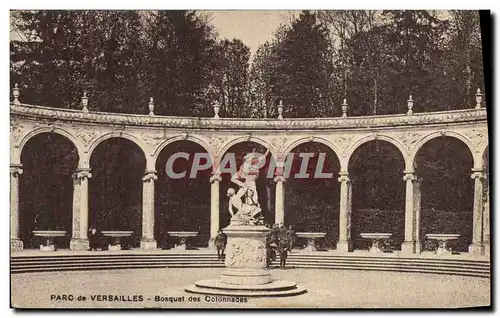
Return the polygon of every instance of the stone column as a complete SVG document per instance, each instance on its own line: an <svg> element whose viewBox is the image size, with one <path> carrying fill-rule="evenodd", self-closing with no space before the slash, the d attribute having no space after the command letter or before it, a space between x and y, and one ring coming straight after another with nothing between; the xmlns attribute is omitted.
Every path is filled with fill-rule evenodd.
<svg viewBox="0 0 500 318"><path fill-rule="evenodd" d="M405 236L404 241L401 246L401 252L407 254L412 254L416 252L415 244L416 234L415 236L416 218L414 206L415 204L415 199L414 182L416 179L414 172L410 171L410 172L405 171L403 179L406 183L405 208L405 226L404 230Z"/></svg>
<svg viewBox="0 0 500 318"><path fill-rule="evenodd" d="M210 177L211 189L211 206L210 231L209 248L215 248L215 238L218 234L220 223L220 203L219 184L222 179L219 173L215 173Z"/></svg>
<svg viewBox="0 0 500 318"><path fill-rule="evenodd" d="M422 247L420 237L421 214L421 184L422 180L419 176L415 176L415 180L413 181L414 201L413 206L415 218L415 252L420 255Z"/></svg>
<svg viewBox="0 0 500 318"><path fill-rule="evenodd" d="M278 223L282 223L284 224L285 219L284 215L285 205L285 201L284 186L285 178L280 175L273 178L276 183L275 204L275 223L280 224Z"/></svg>
<svg viewBox="0 0 500 318"><path fill-rule="evenodd" d="M352 186L347 171L343 172L340 172L340 176L337 180L341 183L340 188L340 204L339 227L339 239L336 246L336 250L342 252L348 252L352 250L351 233L351 223L352 201Z"/></svg>
<svg viewBox="0 0 500 318"><path fill-rule="evenodd" d="M486 202L484 203L483 214L483 236L484 254L488 256L490 255L490 211L489 194L489 190L486 194Z"/></svg>
<svg viewBox="0 0 500 318"><path fill-rule="evenodd" d="M19 177L23 172L22 165L10 165L10 180L11 186L10 193L11 225L10 231L11 233L11 252L20 251L23 249L23 243L19 236L19 230L20 226L19 221Z"/></svg>
<svg viewBox="0 0 500 318"><path fill-rule="evenodd" d="M88 179L91 178L90 168L83 168L78 170L72 175L74 187L73 198L73 226L72 237L70 243L70 250L89 250L88 231Z"/></svg>
<svg viewBox="0 0 500 318"><path fill-rule="evenodd" d="M140 245L141 249L147 250L150 249L157 249L157 242L155 241L154 234L155 215L154 210L154 193L155 195L154 181L157 180L156 170L147 170L142 178L143 182L143 196L142 219L142 235Z"/></svg>
<svg viewBox="0 0 500 318"><path fill-rule="evenodd" d="M483 234L483 184L484 174L481 169L473 169L473 172L470 178L474 179L474 194L473 217L473 228L472 243L469 247L469 252L478 255L484 254L484 248L482 240Z"/></svg>

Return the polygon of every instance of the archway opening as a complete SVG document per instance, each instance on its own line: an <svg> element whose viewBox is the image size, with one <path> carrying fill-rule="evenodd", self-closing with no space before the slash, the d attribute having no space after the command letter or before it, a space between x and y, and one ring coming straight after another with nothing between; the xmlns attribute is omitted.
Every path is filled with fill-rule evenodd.
<svg viewBox="0 0 500 318"><path fill-rule="evenodd" d="M265 154L267 150L263 145L252 141L246 141L231 146L224 154L221 158L223 160L221 165L221 175L222 179L220 183L220 207L219 228L222 229L228 226L231 218L229 208L228 190L231 188L236 191L240 188L230 180L232 175L238 171L243 163L243 159L246 155L255 151L256 153ZM265 223L269 224L273 224L275 219L275 185L273 180L274 172L268 174L270 167L274 167L274 159L269 151L266 157L266 162L259 170L259 176L256 182L258 200ZM228 157L227 162L223 159Z"/></svg>
<svg viewBox="0 0 500 318"><path fill-rule="evenodd" d="M188 242L192 246L207 246L210 236L210 186L211 166L198 171L194 165L195 157L199 153L199 167L210 162L206 159L208 154L204 148L195 142L182 140L174 142L166 146L160 153L156 162L156 169L159 177L155 182L155 237L162 248L169 248L176 245L178 238L169 236L167 231L195 231L199 234ZM176 160L174 156L184 152L188 159L179 156ZM185 174L180 176L176 174Z"/></svg>
<svg viewBox="0 0 500 318"><path fill-rule="evenodd" d="M415 159L416 172L421 179L421 206L420 239L424 251L434 250L437 243L427 239L425 234L460 234L459 240L451 241L448 245L452 250L466 252L472 241L473 203L474 182L471 178L471 170L473 166L473 158L466 144L456 138L445 136L441 136L428 141L419 149Z"/></svg>
<svg viewBox="0 0 500 318"><path fill-rule="evenodd" d="M388 141L378 140L374 140L364 143L356 149L350 159L349 166L349 174L352 184L352 194L351 237L354 249L369 249L371 242L361 237L360 233L392 233L391 238L384 241L386 251L399 250L404 237L405 210L404 212L405 192L403 174L405 163L403 156L397 147Z"/></svg>
<svg viewBox="0 0 500 318"><path fill-rule="evenodd" d="M89 181L89 223L101 231L133 231L133 235L122 242L122 248L139 247L142 232L142 177L145 171L146 161L143 152L139 146L130 140L119 137L113 137L100 142L91 154L90 163L92 176Z"/></svg>
<svg viewBox="0 0 500 318"><path fill-rule="evenodd" d="M333 249L339 237L339 204L340 186L338 180L340 168L340 163L337 155L326 145L316 142L308 142L292 148L293 160L290 173L285 185L285 223L294 227L297 232L317 232L326 233L324 240L317 242L317 247ZM306 239L298 240L297 245L302 246L307 243Z"/></svg>
<svg viewBox="0 0 500 318"><path fill-rule="evenodd" d="M20 178L19 185L19 208L20 238L24 244L25 248L36 248L43 243L42 239L33 236L33 230L63 230L67 232L66 237L55 238L55 244L60 248L68 248L72 233L72 211L73 183L72 176L78 165L78 151L72 142L67 138L56 133L41 133L31 138L22 149L21 160L23 167L23 173Z"/></svg>

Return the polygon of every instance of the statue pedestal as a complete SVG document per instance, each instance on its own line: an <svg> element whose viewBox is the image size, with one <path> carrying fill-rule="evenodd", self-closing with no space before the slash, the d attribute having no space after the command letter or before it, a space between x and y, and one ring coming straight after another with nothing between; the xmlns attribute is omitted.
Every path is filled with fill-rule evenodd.
<svg viewBox="0 0 500 318"><path fill-rule="evenodd" d="M306 292L305 287L297 286L294 282L286 281L272 281L270 272L266 268L267 257L266 244L266 237L269 229L261 225L244 225L232 223L222 231L227 235L226 258L225 260L226 270L221 273L220 279L204 280L195 282L195 284L185 288L186 291L200 294L251 297L288 296L297 295Z"/></svg>
<svg viewBox="0 0 500 318"><path fill-rule="evenodd" d="M236 225L232 224L223 230L227 237L226 254L225 263L227 270L221 274L221 282L229 284L247 285L256 284L263 284L271 282L271 277L269 272L266 268L266 237L269 230L267 227L259 225Z"/></svg>

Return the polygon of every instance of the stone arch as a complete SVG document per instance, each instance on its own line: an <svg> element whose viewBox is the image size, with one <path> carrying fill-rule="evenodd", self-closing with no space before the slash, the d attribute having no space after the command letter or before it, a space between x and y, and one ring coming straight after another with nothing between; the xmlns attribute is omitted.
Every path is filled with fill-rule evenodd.
<svg viewBox="0 0 500 318"><path fill-rule="evenodd" d="M255 137L250 135L251 136L243 136L235 138L230 141L224 145L220 151L215 155L219 158L220 158L233 146L239 143L248 142L254 142L261 145L266 148L270 147L269 148L270 153L272 157L276 160L277 156L276 150L274 146L273 146L267 141L259 137Z"/></svg>
<svg viewBox="0 0 500 318"><path fill-rule="evenodd" d="M416 143L411 152L409 158L409 166L407 166L407 170L411 171L415 168L416 164L415 160L418 153L427 142L433 139L440 137L451 137L459 140L465 144L469 150L470 154L473 159L473 167L481 167L481 160L476 154L475 148L472 144L468 138L461 134L453 131L437 131L432 133L428 134L422 138ZM481 152L479 156L482 156Z"/></svg>
<svg viewBox="0 0 500 318"><path fill-rule="evenodd" d="M409 161L409 156L408 152L404 146L402 145L400 141L390 136L385 135L381 134L370 134L360 139L355 142L346 150L345 155L341 160L341 171L348 171L348 166L351 158L354 153L359 147L367 142L375 140L380 140L388 142L396 147L399 151L401 155L405 162L405 166L408 167Z"/></svg>
<svg viewBox="0 0 500 318"><path fill-rule="evenodd" d="M283 152L282 157L284 158L296 147L303 144L310 142L316 142L324 145L330 149L337 157L340 162L341 155L340 157L341 152L339 148L333 143L328 140L328 139L321 137L314 137L312 138L308 137L304 137L296 140L291 144L287 146L285 150Z"/></svg>
<svg viewBox="0 0 500 318"><path fill-rule="evenodd" d="M77 151L79 159L79 166L82 166L83 161L85 156L83 155L84 151L83 152L84 148L78 138L77 138L67 130L57 126L42 126L34 129L28 132L20 141L18 145L19 151L15 155L13 151L13 155L16 158L12 158L13 163L21 163L21 158L22 152L25 146L30 139L40 134L45 133L53 133L58 134L64 137L70 141L73 145Z"/></svg>
<svg viewBox="0 0 500 318"><path fill-rule="evenodd" d="M90 163L90 159L93 153L97 146L106 140L113 138L121 138L129 140L138 146L141 150L146 161L147 166L147 158L146 154L149 153L148 147L137 138L133 135L123 132L118 134L115 132L111 132L102 135L97 138L90 144L86 150L86 160L85 162L88 166Z"/></svg>
<svg viewBox="0 0 500 318"><path fill-rule="evenodd" d="M489 143L487 142L486 141L479 151L477 151L477 157L479 158L474 158L474 168L478 168L481 167L481 168L486 164L485 159L489 150L488 147L489 147Z"/></svg>
<svg viewBox="0 0 500 318"><path fill-rule="evenodd" d="M168 145L178 141L189 141L194 143L202 147L209 155L213 163L214 161L214 156L213 152L203 139L199 138L199 137L187 135L187 136L179 135L170 138L162 142L151 154L152 159L151 162L153 171L159 156L161 153Z"/></svg>

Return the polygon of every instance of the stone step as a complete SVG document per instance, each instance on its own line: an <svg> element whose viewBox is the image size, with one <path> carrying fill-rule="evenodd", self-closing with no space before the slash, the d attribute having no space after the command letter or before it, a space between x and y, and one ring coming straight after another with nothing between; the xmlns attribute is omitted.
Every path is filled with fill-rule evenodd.
<svg viewBox="0 0 500 318"><path fill-rule="evenodd" d="M342 262L334 262L328 263L320 262L322 263L310 262L295 262L287 260L287 265L300 267L303 266L313 266L317 265L322 266L329 266L333 267L338 266L346 266L367 267L374 266L387 268L391 267L404 268L416 268L431 269L454 270L468 270L489 273L489 268L485 268L465 266L452 266L443 264L431 266L423 266L416 264L401 264L393 263L395 264L381 263L374 263Z"/></svg>
<svg viewBox="0 0 500 318"><path fill-rule="evenodd" d="M442 267L459 268L471 268L484 269L489 270L489 265L481 264L474 264L452 263L436 263L414 262L401 262L396 260L388 261L379 261L351 260L312 260L307 260L287 259L287 263L306 264L323 264L327 265L332 264L332 265L339 264L353 264L364 265L377 264L409 266L433 267L438 266Z"/></svg>
<svg viewBox="0 0 500 318"><path fill-rule="evenodd" d="M42 262L46 263L69 262L117 262L121 261L138 262L142 261L155 262L183 261L200 261L204 262L209 261L218 261L217 257L205 258L150 258L152 259L144 258L97 258L99 257L91 258L78 259L61 257L60 258L46 259L41 260L36 258L27 259L19 260L12 260L11 264L29 264L31 263L38 264Z"/></svg>
<svg viewBox="0 0 500 318"><path fill-rule="evenodd" d="M306 288L302 286L297 286L293 289L279 290L228 290L212 288L200 287L195 285L191 285L187 287L186 286L185 291L193 293L215 296L244 297L281 297L298 295L302 294L306 292Z"/></svg>
<svg viewBox="0 0 500 318"><path fill-rule="evenodd" d="M389 267L385 267L365 266L361 267L353 266L333 266L311 265L303 265L295 267L297 268L325 269L352 270L362 270L379 271L402 272L406 272L434 274L458 275L463 276L469 276L486 278L490 278L489 272L486 273L471 271L441 270L437 269L427 268L406 268L394 267L396 268Z"/></svg>
<svg viewBox="0 0 500 318"><path fill-rule="evenodd" d="M453 269L457 269L482 270L489 273L489 266L481 264L468 264L454 263L450 264L444 263L438 263L432 264L416 262L401 262L397 260L387 260L375 262L371 261L345 260L324 260L318 261L306 259L288 259L287 264L295 266L309 265L336 266L344 265L349 266L367 266L375 264L378 266L387 266L420 267L431 268L435 267ZM37 259L19 261L17 260L12 262L11 267L12 269L37 267L42 266L59 266L84 265L91 266L109 264L109 259L98 259L68 260L63 258L48 261L44 261L42 265ZM162 264L166 265L181 264L188 265L202 263L208 265L212 263L219 264L223 264L223 261L212 259L196 260L187 257L183 259L165 259L161 260L155 259L150 260L140 259L116 259L112 260L112 264Z"/></svg>
<svg viewBox="0 0 500 318"><path fill-rule="evenodd" d="M224 267L224 262L217 260L217 256L212 254L142 254L130 255L118 254L114 255L107 254L103 255L85 255L35 256L11 257L11 273L82 270L120 269L131 268L164 268L168 267L179 268L214 267ZM490 273L489 262L465 260L409 258L381 257L348 257L329 255L307 255L291 254L287 262L287 267L306 268L368 270L393 271L409 272L434 273L471 276L489 277ZM273 267L279 264L279 260L273 263Z"/></svg>
<svg viewBox="0 0 500 318"><path fill-rule="evenodd" d="M107 264L95 266L82 265L82 266L75 265L61 266L50 266L25 268L21 268L11 269L11 273L16 274L34 272L50 272L69 271L73 271L77 270L80 271L103 270L128 269L136 269L159 268L207 268L207 267L214 268L221 268L225 267L224 264L203 264L196 263L192 264L189 264L189 266L178 264L123 264L117 265L111 264Z"/></svg>
<svg viewBox="0 0 500 318"><path fill-rule="evenodd" d="M315 260L332 259L362 260L391 261L391 260L404 261L410 261L412 262L417 261L433 263L454 262L458 262L476 264L490 264L490 261L480 260L457 259L441 258L432 258L434 259L426 258L422 258L416 257L410 258L389 256L383 257L356 256L344 256L322 255L312 255L291 253L288 255L288 259L313 259Z"/></svg>

